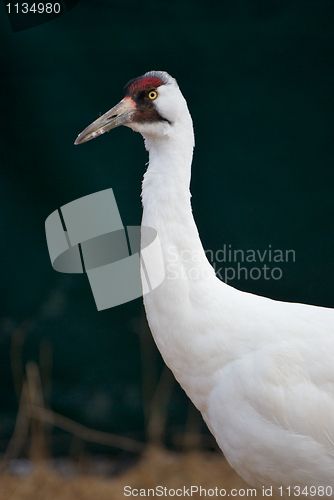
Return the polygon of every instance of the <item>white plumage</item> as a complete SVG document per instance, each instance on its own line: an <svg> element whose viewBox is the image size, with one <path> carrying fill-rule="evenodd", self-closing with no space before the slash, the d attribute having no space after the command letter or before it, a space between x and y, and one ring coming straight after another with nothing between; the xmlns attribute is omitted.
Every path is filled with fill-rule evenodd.
<svg viewBox="0 0 334 500"><path fill-rule="evenodd" d="M323 496L318 488L314 497L334 496L334 310L315 306L281 302L239 291L219 280L205 255L192 214L189 188L194 140L192 122L186 103L175 80L165 72L151 72L127 84L123 100L79 135L76 143L84 142L118 125L123 124L143 134L149 155L149 165L144 177L142 193L143 209L142 224L156 229L162 246L166 273L164 283L144 297L147 318L156 343L166 363L202 415L230 464L250 485L260 488L273 486L273 495L288 494L285 487L296 487L329 487Z"/></svg>

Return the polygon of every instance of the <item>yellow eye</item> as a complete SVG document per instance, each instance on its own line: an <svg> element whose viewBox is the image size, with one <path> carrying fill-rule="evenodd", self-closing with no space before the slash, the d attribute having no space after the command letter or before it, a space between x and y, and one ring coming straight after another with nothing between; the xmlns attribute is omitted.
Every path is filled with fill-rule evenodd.
<svg viewBox="0 0 334 500"><path fill-rule="evenodd" d="M158 94L156 91L150 91L148 95L149 99L153 100L157 98Z"/></svg>

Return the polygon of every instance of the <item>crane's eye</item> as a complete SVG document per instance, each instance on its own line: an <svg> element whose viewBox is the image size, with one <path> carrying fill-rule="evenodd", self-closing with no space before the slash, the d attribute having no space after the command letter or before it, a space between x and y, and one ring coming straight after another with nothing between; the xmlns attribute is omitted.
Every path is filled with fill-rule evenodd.
<svg viewBox="0 0 334 500"><path fill-rule="evenodd" d="M158 94L155 90L151 91L150 91L148 95L149 99L153 100L157 98Z"/></svg>

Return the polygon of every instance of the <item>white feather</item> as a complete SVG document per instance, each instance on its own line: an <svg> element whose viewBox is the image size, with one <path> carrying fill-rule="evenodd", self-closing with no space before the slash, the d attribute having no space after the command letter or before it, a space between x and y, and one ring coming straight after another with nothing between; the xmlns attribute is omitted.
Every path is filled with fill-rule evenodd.
<svg viewBox="0 0 334 500"><path fill-rule="evenodd" d="M164 73L167 83L157 89L159 94L154 104L161 115L171 122L131 124L131 128L143 134L149 154L149 165L144 177L142 194L143 208L142 224L157 229L165 262L166 277L162 284L146 296L144 300L148 321L156 343L166 363L197 408L202 412L203 417L229 462L246 481L258 488L273 486L278 496L278 487L330 486L334 489L334 310L306 305L280 302L236 290L218 279L205 255L191 211L189 186L194 139L192 122L186 103L174 79Z"/></svg>

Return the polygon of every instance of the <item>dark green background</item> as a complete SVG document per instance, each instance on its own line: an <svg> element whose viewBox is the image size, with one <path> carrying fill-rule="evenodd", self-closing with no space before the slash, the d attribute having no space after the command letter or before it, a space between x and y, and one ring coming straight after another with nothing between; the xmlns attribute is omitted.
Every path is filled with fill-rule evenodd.
<svg viewBox="0 0 334 500"><path fill-rule="evenodd" d="M4 5L1 9L1 151L0 192L1 270L0 377L1 383L0 446L3 450L13 429L18 404L12 380L11 358L18 365L32 359L41 363L45 373L53 368L49 403L54 410L95 428L143 438L143 420L141 377L142 370L139 327L144 308L140 299L113 309L97 312L86 276L59 274L52 269L45 240L44 221L59 206L80 197L112 186L124 225L141 224L140 187L147 157L141 136L123 127L79 147L72 145L77 133L121 99L123 84L151 69L166 70L177 79L193 116L196 138L192 184L193 210L205 248L215 252L228 244L237 249L295 249L296 261L282 265L282 280L234 280L234 287L282 300L334 307L333 271L334 227L333 172L334 2L330 0L226 0L81 1L69 13L47 24L12 34ZM175 389L168 413L171 435L186 419L187 401L181 390ZM145 369L159 373L162 363L151 350ZM59 435L58 453L66 452L67 440ZM24 321L22 333L17 329Z"/></svg>

